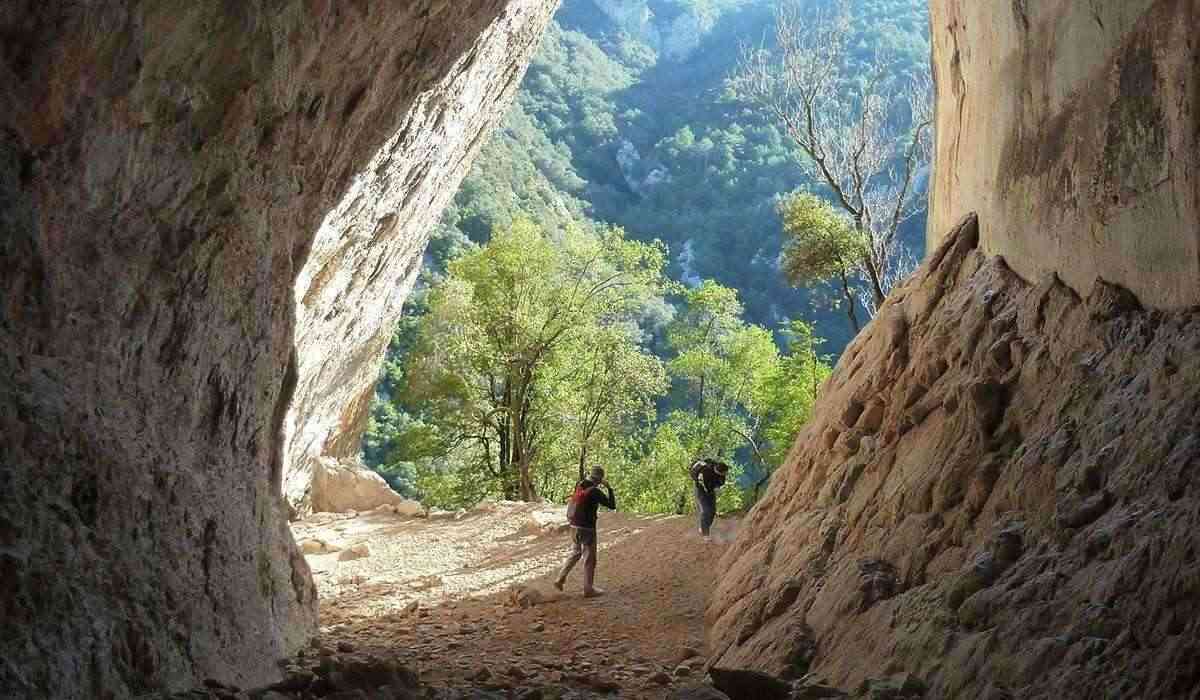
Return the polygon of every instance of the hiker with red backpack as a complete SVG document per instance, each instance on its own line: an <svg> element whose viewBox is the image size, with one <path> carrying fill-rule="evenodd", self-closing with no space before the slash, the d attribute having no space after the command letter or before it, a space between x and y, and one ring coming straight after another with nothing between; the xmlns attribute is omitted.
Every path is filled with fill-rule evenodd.
<svg viewBox="0 0 1200 700"><path fill-rule="evenodd" d="M584 597L600 596L604 591L594 586L597 551L597 513L601 505L616 510L616 499L612 488L605 479L604 468L595 465L589 476L577 483L568 505L567 517L574 534L573 551L565 563L554 585L559 591L563 590L566 578L581 557L584 559Z"/></svg>
<svg viewBox="0 0 1200 700"><path fill-rule="evenodd" d="M711 527L716 517L716 491L723 485L730 466L722 462L710 459L703 459L695 461L688 472L694 484L694 489L699 515L699 529L701 537L708 539Z"/></svg>

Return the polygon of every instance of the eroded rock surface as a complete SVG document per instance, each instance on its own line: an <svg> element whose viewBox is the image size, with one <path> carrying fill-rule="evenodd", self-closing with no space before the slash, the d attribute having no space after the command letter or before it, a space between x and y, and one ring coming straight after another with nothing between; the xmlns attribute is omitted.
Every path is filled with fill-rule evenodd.
<svg viewBox="0 0 1200 700"><path fill-rule="evenodd" d="M870 672L908 672L928 686L929 697L1188 697L1200 681L1200 311L1147 312L1128 291L1098 281L1085 299L1052 276L1033 286L978 248L978 227L972 217L952 233L912 279L893 293L872 324L847 348L798 442L719 567L726 572L708 612L716 666L759 669L789 678L816 671L839 687L856 688Z"/></svg>
<svg viewBox="0 0 1200 700"><path fill-rule="evenodd" d="M934 69L937 82L937 156L930 207L929 250L968 212L978 212L983 251L1004 256L1013 269L1031 282L1052 271L1082 295L1098 276L1128 288L1146 304L1159 308L1185 308L1200 302L1200 131L1196 127L1200 106L1200 44L1195 38L1200 15L1198 0L994 0L930 0Z"/></svg>
<svg viewBox="0 0 1200 700"><path fill-rule="evenodd" d="M328 458L318 458L311 467L312 477L309 491L311 508L315 512L343 513L353 511L369 511L383 506L410 515L423 513L424 509L419 503L405 498L394 491L382 477L354 460L340 461Z"/></svg>
<svg viewBox="0 0 1200 700"><path fill-rule="evenodd" d="M349 449L393 321L419 260L424 229L452 193L488 127L499 117L555 4L552 0L417 0L74 3L42 0L15 0L0 6L0 392L0 696L15 697L119 697L211 678L248 687L278 676L272 662L307 639L316 620L310 573L289 535L279 494L286 474L322 454L340 456Z"/></svg>

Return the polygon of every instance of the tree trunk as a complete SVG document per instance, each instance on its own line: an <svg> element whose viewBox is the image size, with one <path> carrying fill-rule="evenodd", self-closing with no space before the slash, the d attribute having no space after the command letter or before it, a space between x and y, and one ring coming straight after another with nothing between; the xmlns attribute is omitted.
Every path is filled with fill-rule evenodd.
<svg viewBox="0 0 1200 700"><path fill-rule="evenodd" d="M842 291L847 303L847 312L854 331L856 335L861 329L855 307L856 302L852 293L849 287L848 281L844 273L839 275L842 285Z"/></svg>
<svg viewBox="0 0 1200 700"><path fill-rule="evenodd" d="M536 494L533 485L530 473L530 466L527 458L523 456L520 462L520 500L528 502L534 500Z"/></svg>
<svg viewBox="0 0 1200 700"><path fill-rule="evenodd" d="M516 461L516 449L513 430L513 422L511 411L507 411L508 414L503 424L503 428L499 430L499 441L498 456L500 485L504 500L516 500L519 490L517 481L514 477L513 466ZM512 388L510 382L506 380L503 392L504 407L511 407Z"/></svg>
<svg viewBox="0 0 1200 700"><path fill-rule="evenodd" d="M882 283L880 277L880 272L876 265L872 264L867 267L872 288L872 294L874 305L873 311L877 311L883 304L885 300L885 295L882 289Z"/></svg>

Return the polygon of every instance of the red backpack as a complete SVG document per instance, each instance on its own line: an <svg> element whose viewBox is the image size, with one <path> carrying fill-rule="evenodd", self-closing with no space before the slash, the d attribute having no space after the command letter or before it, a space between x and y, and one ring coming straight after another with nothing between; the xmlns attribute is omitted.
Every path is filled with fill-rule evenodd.
<svg viewBox="0 0 1200 700"><path fill-rule="evenodd" d="M578 525L577 519L581 512L590 491L595 486L584 486L585 482L580 482L576 487L567 504L567 519L570 524L574 525Z"/></svg>

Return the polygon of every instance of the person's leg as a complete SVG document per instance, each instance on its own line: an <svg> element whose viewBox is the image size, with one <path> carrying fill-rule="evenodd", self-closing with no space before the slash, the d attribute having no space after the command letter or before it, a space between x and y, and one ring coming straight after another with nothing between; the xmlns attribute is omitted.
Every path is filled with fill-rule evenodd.
<svg viewBox="0 0 1200 700"><path fill-rule="evenodd" d="M709 535L712 523L715 519L716 511L715 494L705 491L702 495L703 506L701 512L701 522L700 526L702 535L706 537Z"/></svg>
<svg viewBox="0 0 1200 700"><path fill-rule="evenodd" d="M595 587L594 583L597 560L597 538L594 530L584 544L584 574L585 578L584 587L584 592L586 596L597 595L602 592Z"/></svg>
<svg viewBox="0 0 1200 700"><path fill-rule="evenodd" d="M584 548L581 542L580 534L581 530L574 530L574 541L572 553L565 562L555 583L555 587L562 591L563 586L568 575L584 553Z"/></svg>
<svg viewBox="0 0 1200 700"><path fill-rule="evenodd" d="M693 487L697 508L697 513L700 531L701 535L707 535L707 528L705 524L706 512L706 494L700 486L694 484Z"/></svg>

